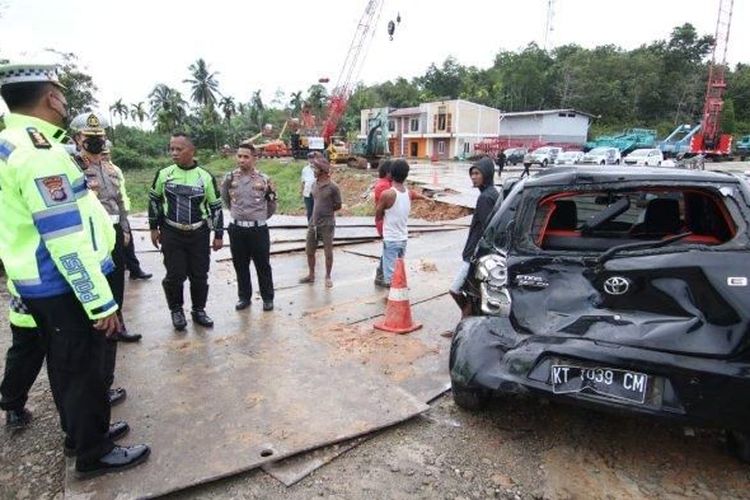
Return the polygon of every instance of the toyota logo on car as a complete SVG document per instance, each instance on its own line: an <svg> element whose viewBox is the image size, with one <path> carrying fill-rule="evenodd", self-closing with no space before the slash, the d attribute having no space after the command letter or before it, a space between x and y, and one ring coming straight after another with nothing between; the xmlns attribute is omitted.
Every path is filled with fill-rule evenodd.
<svg viewBox="0 0 750 500"><path fill-rule="evenodd" d="M604 291L609 294L617 296L625 294L629 290L630 286L629 280L623 277L614 276L607 279L604 283Z"/></svg>

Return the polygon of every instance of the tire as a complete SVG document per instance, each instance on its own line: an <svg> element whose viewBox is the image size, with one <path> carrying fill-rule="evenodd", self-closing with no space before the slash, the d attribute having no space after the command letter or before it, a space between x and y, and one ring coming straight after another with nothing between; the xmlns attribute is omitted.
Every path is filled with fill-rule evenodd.
<svg viewBox="0 0 750 500"><path fill-rule="evenodd" d="M599 164L599 165L604 166L606 165L606 161L604 160L602 160Z"/></svg>
<svg viewBox="0 0 750 500"><path fill-rule="evenodd" d="M491 399L491 394L489 391L481 389L473 389L462 386L452 381L451 386L453 398L457 406L466 410L475 411L483 409L488 405Z"/></svg>
<svg viewBox="0 0 750 500"><path fill-rule="evenodd" d="M618 159L619 160L615 160L615 165L619 165L620 164L620 160Z"/></svg>
<svg viewBox="0 0 750 500"><path fill-rule="evenodd" d="M729 452L745 463L750 463L750 433L746 432L729 430L727 433L727 447Z"/></svg>
<svg viewBox="0 0 750 500"><path fill-rule="evenodd" d="M544 159L541 164L542 169L543 168L547 168L548 164L548 163L547 159Z"/></svg>

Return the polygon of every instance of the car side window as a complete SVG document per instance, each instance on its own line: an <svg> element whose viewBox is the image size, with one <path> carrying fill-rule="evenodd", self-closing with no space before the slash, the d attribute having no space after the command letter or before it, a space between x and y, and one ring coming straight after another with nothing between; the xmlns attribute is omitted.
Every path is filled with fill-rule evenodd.
<svg viewBox="0 0 750 500"><path fill-rule="evenodd" d="M532 240L540 249L600 252L619 245L649 241L657 241L677 235L687 235L677 243L719 245L731 240L735 236L737 227L721 196L713 191L692 188L651 189L611 192L604 191L552 194L541 199L537 205L530 228Z"/></svg>

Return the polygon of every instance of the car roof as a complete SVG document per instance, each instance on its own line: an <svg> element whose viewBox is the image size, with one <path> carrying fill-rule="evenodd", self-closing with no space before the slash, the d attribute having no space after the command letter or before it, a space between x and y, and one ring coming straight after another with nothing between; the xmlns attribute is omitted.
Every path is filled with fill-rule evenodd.
<svg viewBox="0 0 750 500"><path fill-rule="evenodd" d="M540 187L560 185L593 184L612 182L659 182L663 181L720 183L738 183L739 179L730 173L662 167L648 167L616 166L605 167L597 166L564 166L539 172L534 177L528 178L525 184L526 187Z"/></svg>

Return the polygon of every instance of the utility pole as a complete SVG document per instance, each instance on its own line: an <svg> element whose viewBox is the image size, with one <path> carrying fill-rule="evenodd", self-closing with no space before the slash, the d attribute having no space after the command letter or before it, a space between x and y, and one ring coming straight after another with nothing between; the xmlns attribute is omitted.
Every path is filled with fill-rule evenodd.
<svg viewBox="0 0 750 500"><path fill-rule="evenodd" d="M554 43L552 39L553 32L554 30L555 0L547 0L547 12L545 29L543 45L543 48L545 51L554 49Z"/></svg>

